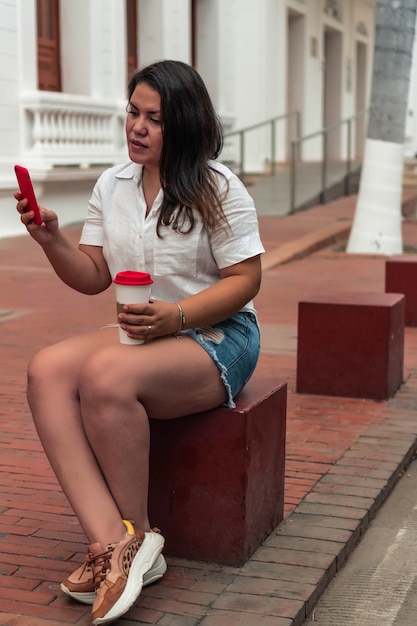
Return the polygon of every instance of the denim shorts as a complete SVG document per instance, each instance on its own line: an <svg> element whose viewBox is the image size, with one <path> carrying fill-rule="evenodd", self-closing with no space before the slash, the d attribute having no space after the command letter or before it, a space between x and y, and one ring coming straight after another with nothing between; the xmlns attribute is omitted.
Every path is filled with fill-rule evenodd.
<svg viewBox="0 0 417 626"><path fill-rule="evenodd" d="M227 400L223 405L231 408L235 407L234 399L248 381L255 369L260 351L260 335L258 323L255 315L250 312L240 312L224 321L202 328L189 329L182 332L199 343L213 359L219 369L227 394Z"/></svg>

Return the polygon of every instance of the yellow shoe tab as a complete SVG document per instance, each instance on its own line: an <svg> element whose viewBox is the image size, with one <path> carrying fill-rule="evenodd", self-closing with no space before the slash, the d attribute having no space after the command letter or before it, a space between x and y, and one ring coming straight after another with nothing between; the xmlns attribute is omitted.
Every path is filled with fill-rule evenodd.
<svg viewBox="0 0 417 626"><path fill-rule="evenodd" d="M135 533L134 528L132 524L129 520L122 520L127 529L128 535L134 535Z"/></svg>

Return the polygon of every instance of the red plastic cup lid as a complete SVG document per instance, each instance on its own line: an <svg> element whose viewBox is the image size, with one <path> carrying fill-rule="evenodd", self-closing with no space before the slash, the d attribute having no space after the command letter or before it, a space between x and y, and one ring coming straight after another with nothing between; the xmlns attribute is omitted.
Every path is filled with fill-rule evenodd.
<svg viewBox="0 0 417 626"><path fill-rule="evenodd" d="M149 273L133 271L123 271L118 273L114 279L114 283L122 285L132 285L137 286L144 285L148 285L154 283Z"/></svg>

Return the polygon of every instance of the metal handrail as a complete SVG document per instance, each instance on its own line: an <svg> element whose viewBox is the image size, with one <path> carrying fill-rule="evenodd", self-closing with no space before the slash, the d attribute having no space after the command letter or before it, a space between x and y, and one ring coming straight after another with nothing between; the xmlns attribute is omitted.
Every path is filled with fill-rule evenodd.
<svg viewBox="0 0 417 626"><path fill-rule="evenodd" d="M271 131L270 158L271 168L270 174L275 175L276 149L276 138L275 136L276 122L295 116L296 118L296 137L299 138L301 131L301 115L300 111L292 111L244 128L239 130L232 131L225 135L225 139L234 136L239 136L239 168L238 175L243 177L245 174L244 168L245 150L245 134L253 130L270 125Z"/></svg>
<svg viewBox="0 0 417 626"><path fill-rule="evenodd" d="M295 139L291 141L291 166L290 189L290 213L295 212L296 166L300 152L300 146L302 142L318 136L322 136L321 184L321 189L319 193L320 199L320 203L325 204L325 195L327 183L327 166L328 162L327 155L327 138L329 133L339 127L347 124L347 153L345 183L345 195L349 194L349 185L351 172L352 158L351 152L352 148L351 134L352 126L352 122L369 113L369 109L365 109L345 119L314 132Z"/></svg>

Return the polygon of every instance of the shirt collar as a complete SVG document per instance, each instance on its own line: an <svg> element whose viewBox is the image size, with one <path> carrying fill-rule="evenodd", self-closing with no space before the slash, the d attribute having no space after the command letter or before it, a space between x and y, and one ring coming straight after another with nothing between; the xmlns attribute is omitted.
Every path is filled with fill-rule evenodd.
<svg viewBox="0 0 417 626"><path fill-rule="evenodd" d="M116 178L121 179L132 179L136 181L136 183L140 183L142 175L143 166L132 162L130 162L122 169L116 174Z"/></svg>

